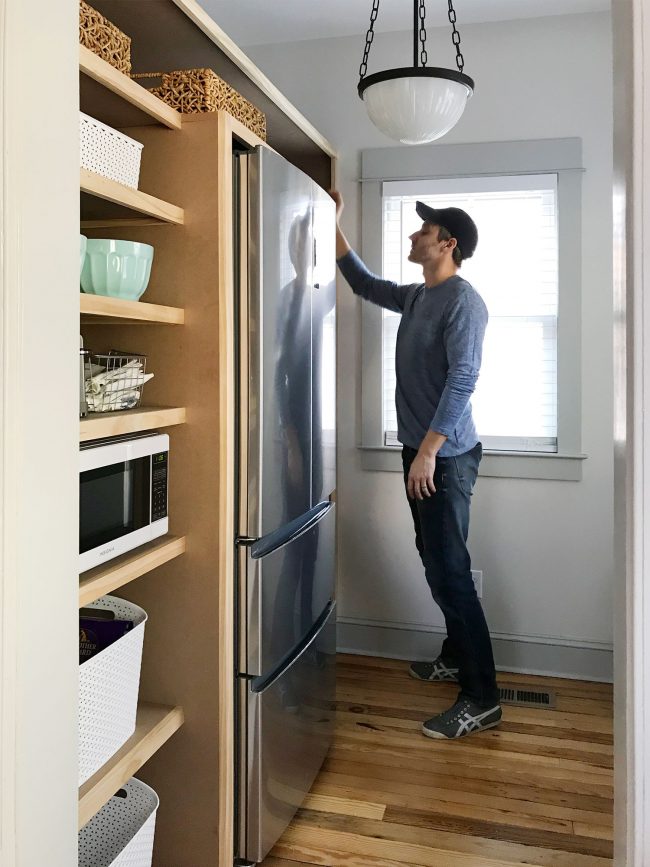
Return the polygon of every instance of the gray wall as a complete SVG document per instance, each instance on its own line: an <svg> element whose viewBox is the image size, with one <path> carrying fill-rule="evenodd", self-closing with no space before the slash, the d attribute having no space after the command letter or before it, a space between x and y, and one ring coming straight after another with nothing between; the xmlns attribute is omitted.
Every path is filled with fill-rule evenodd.
<svg viewBox="0 0 650 867"><path fill-rule="evenodd" d="M613 551L611 233L612 96L611 23L607 13L467 26L461 29L467 72L477 80L476 94L457 127L443 139L444 143L582 137L585 172L583 187L582 450L587 454L581 482L481 478L474 499L470 542L474 567L484 571L484 605L495 643L498 663L505 667L608 679L611 674ZM413 535L400 477L397 473L362 471L360 464L360 319L358 302L344 283L339 286L339 396L340 642L342 649L406 657L436 653L442 617L429 597L413 542ZM371 126L355 91L363 36L248 48L251 58L339 150L339 186L346 200L344 227L352 244L360 247L359 150L393 145ZM410 62L410 33L377 35L369 70ZM430 30L429 63L451 66L453 58L448 30Z"/></svg>

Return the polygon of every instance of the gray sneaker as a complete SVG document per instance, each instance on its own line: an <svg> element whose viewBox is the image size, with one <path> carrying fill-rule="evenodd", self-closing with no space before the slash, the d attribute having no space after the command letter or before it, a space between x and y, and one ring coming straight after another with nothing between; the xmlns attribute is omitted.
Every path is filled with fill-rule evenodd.
<svg viewBox="0 0 650 867"><path fill-rule="evenodd" d="M424 681L450 681L457 682L459 669L451 664L444 661L440 656L432 662L413 662L409 669L409 673L413 678Z"/></svg>
<svg viewBox="0 0 650 867"><path fill-rule="evenodd" d="M448 710L426 721L422 727L422 732L425 736L438 739L456 739L497 726L500 722L502 717L502 710L498 704L489 709L483 708L468 699L461 699Z"/></svg>

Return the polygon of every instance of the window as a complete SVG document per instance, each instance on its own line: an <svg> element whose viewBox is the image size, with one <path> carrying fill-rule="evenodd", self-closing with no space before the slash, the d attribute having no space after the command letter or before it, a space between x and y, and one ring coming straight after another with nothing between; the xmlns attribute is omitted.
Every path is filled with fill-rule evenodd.
<svg viewBox="0 0 650 867"><path fill-rule="evenodd" d="M362 257L372 271L402 282L421 282L421 270L407 261L408 235L421 226L413 206L416 198L435 205L458 205L471 213L479 226L480 241L474 257L463 264L460 274L474 284L485 300L490 314L481 375L471 403L485 450L481 475L578 481L582 478L581 428L581 336L582 226L581 222L582 144L578 138L540 140L372 149L362 152ZM361 437L361 464L365 469L400 471L394 402L394 344L399 318L370 304L362 304Z"/></svg>
<svg viewBox="0 0 650 867"><path fill-rule="evenodd" d="M421 282L422 268L408 261L409 235L422 226L414 205L418 199L434 207L454 206L466 210L477 224L480 241L475 255L463 263L460 274L480 292L488 307L490 318L485 340L481 374L472 401L475 422L485 449L530 452L557 452L557 369L558 259L557 174L538 175L455 178L431 181L386 182L382 185L383 241L383 276L401 283ZM398 445L394 397L395 385L394 354L399 315L383 310L382 335L383 381L383 428L385 445Z"/></svg>

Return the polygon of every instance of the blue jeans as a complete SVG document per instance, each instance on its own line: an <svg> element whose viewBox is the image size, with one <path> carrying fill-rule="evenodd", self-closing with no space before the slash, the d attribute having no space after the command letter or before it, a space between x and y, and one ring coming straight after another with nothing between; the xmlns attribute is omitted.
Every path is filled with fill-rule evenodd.
<svg viewBox="0 0 650 867"><path fill-rule="evenodd" d="M500 702L490 636L480 601L476 593L471 574L471 561L467 546L471 498L482 454L482 446L479 442L472 450L455 457L437 457L434 478L436 493L422 500L408 498L414 522L416 546L424 565L426 578L434 599L444 614L447 632L441 653L443 659L459 668L460 696L471 700L484 707L492 707ZM415 449L404 446L402 454L405 485L412 462L417 454Z"/></svg>

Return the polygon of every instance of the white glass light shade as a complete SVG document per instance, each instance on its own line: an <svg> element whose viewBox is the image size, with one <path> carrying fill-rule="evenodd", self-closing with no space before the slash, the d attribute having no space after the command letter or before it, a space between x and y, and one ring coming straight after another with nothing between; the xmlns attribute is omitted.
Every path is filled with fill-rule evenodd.
<svg viewBox="0 0 650 867"><path fill-rule="evenodd" d="M466 84L449 79L430 76L406 76L377 82L369 85L362 93L369 117L376 126L389 137L405 144L421 144L435 140L447 133L459 121L472 90Z"/></svg>

